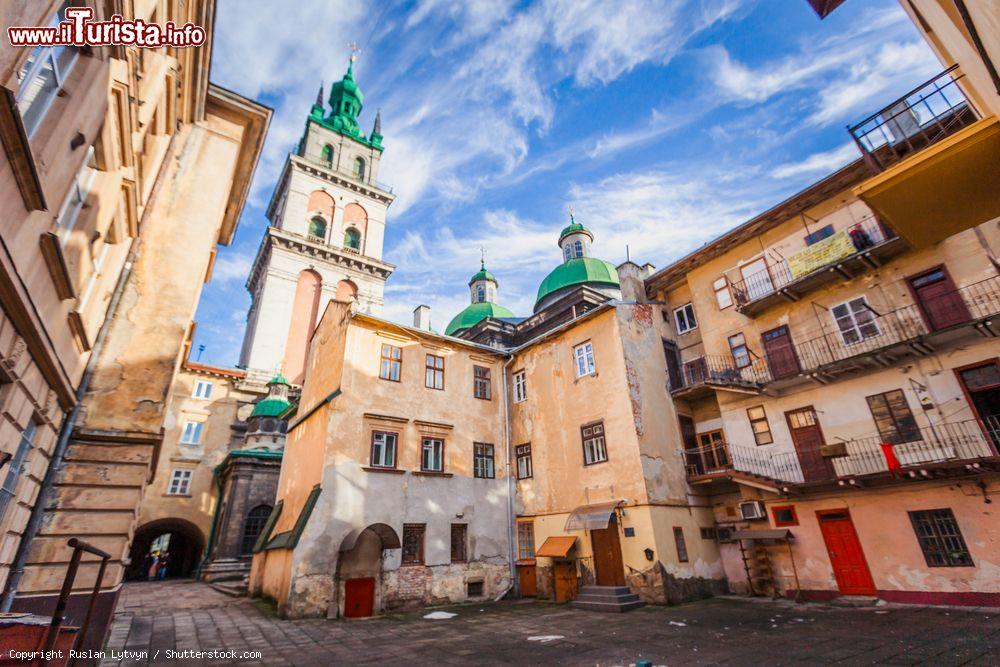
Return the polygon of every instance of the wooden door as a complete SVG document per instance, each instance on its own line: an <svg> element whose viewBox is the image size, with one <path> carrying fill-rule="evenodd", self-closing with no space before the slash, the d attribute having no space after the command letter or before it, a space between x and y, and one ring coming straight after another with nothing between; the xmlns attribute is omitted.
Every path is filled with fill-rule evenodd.
<svg viewBox="0 0 1000 667"><path fill-rule="evenodd" d="M1000 451L1000 364L996 359L987 363L955 369L968 401L985 435L995 451Z"/></svg>
<svg viewBox="0 0 1000 667"><path fill-rule="evenodd" d="M344 616L348 618L370 617L373 613L374 604L375 578L358 578L356 579L346 579L345 584L345 595Z"/></svg>
<svg viewBox="0 0 1000 667"><path fill-rule="evenodd" d="M787 326L783 325L762 334L762 342L770 371L773 379L780 379L800 374L800 364Z"/></svg>
<svg viewBox="0 0 1000 667"><path fill-rule="evenodd" d="M683 446L685 450L685 458L688 475L697 475L704 474L704 466L698 451L698 442L695 424L691 417L684 415L678 415L678 418Z"/></svg>
<svg viewBox="0 0 1000 667"><path fill-rule="evenodd" d="M966 305L945 268L941 266L908 279L927 326L934 331L970 321L971 316Z"/></svg>
<svg viewBox="0 0 1000 667"><path fill-rule="evenodd" d="M672 341L663 340L663 347L670 389L675 390L681 388L683 385L681 374L681 364L678 346Z"/></svg>
<svg viewBox="0 0 1000 667"><path fill-rule="evenodd" d="M612 513L608 528L603 529L591 530L591 535L596 581L597 585L604 586L625 586L624 569L616 515Z"/></svg>
<svg viewBox="0 0 1000 667"><path fill-rule="evenodd" d="M575 561L555 561L553 568L555 598L556 602L567 602L572 600L576 597L577 587L577 581Z"/></svg>
<svg viewBox="0 0 1000 667"><path fill-rule="evenodd" d="M748 302L770 293L774 290L773 283L765 260L763 257L740 267L740 272L743 278L743 283L745 287L744 291Z"/></svg>
<svg viewBox="0 0 1000 667"><path fill-rule="evenodd" d="M828 461L822 456L821 450L825 442L814 408L809 407L787 412L786 417L789 429L806 482L826 480L832 478L832 470Z"/></svg>
<svg viewBox="0 0 1000 667"><path fill-rule="evenodd" d="M848 509L816 511L833 570L840 592L846 595L873 595L877 592Z"/></svg>
<svg viewBox="0 0 1000 667"><path fill-rule="evenodd" d="M522 597L537 597L536 565L517 565L517 569L520 593Z"/></svg>

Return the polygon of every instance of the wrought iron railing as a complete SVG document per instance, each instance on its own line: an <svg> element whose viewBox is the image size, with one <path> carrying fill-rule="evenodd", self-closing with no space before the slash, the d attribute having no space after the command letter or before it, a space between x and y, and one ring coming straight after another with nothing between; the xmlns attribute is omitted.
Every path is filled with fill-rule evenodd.
<svg viewBox="0 0 1000 667"><path fill-rule="evenodd" d="M891 444L891 451L902 468L952 461L966 461L997 455L977 419L958 422L944 423L921 428L900 429L899 433L884 437L879 435L851 440L846 443L847 456L833 459L834 468L838 477L881 473L890 470L883 442Z"/></svg>
<svg viewBox="0 0 1000 667"><path fill-rule="evenodd" d="M968 103L958 83L964 75L959 73L956 64L932 78L872 115L848 129L869 167L877 173L906 156L921 150L977 120L977 116Z"/></svg>
<svg viewBox="0 0 1000 667"><path fill-rule="evenodd" d="M896 234L873 217L861 221L837 234L845 234L855 251L849 255L832 255L830 260L824 263L809 264L807 270L791 266L788 259L776 260L765 257L765 266L759 270L732 281L733 296L738 309L752 302L770 295L806 276L818 270L896 238ZM812 246L808 246L800 252L806 252Z"/></svg>
<svg viewBox="0 0 1000 667"><path fill-rule="evenodd" d="M728 386L750 390L758 389L770 379L765 360L748 356L739 366L732 356L709 355L683 363L679 369L677 374L669 379L671 392L702 385Z"/></svg>
<svg viewBox="0 0 1000 667"><path fill-rule="evenodd" d="M742 472L778 481L801 483L804 479L796 452L772 452L764 448L748 447L720 442L706 446L683 450L686 471L689 478L693 479L733 471Z"/></svg>
<svg viewBox="0 0 1000 667"><path fill-rule="evenodd" d="M910 304L883 314L870 310L855 314L849 328L794 343L801 369L807 372L817 370L834 363L877 352L884 349L916 340L938 329L943 322L935 321L935 313L947 313L949 327L966 322L980 320L1000 313L1000 276L993 277L929 298L922 299L920 304Z"/></svg>

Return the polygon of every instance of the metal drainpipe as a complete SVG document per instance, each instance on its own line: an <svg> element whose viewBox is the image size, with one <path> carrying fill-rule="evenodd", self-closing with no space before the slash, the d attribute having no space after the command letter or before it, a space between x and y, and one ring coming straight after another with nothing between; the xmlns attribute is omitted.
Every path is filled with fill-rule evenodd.
<svg viewBox="0 0 1000 667"><path fill-rule="evenodd" d="M511 463L510 422L509 407L508 370L509 366L515 359L513 355L504 363L503 372L504 430L506 464L507 468L508 524L508 555L511 578L511 583L506 592L515 588L520 592L517 582L515 558L515 539L516 539L514 502L515 480L515 465Z"/></svg>
<svg viewBox="0 0 1000 667"><path fill-rule="evenodd" d="M57 442L23 536L11 566L11 570L0 601L0 612L9 612L13 603L20 580L23 574L31 542L37 535L54 488L56 477L61 467L71 434L83 399L88 389L96 364L101 352L120 300L132 270L140 241L137 236L132 242L127 258L107 310L108 316L103 323L96 339L76 393L76 402L69 414L64 417Z"/></svg>

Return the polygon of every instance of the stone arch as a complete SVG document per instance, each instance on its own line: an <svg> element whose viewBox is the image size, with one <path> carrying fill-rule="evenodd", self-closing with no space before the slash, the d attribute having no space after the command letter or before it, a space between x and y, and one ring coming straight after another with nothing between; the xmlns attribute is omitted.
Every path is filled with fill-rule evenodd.
<svg viewBox="0 0 1000 667"><path fill-rule="evenodd" d="M305 269L299 275L293 302L291 319L286 340L283 369L285 374L293 384L301 384L303 380L309 340L316 325L321 298L322 286L322 278L315 270Z"/></svg>
<svg viewBox="0 0 1000 667"><path fill-rule="evenodd" d="M344 247L359 251L361 250L361 232L351 225L345 231L343 242Z"/></svg>
<svg viewBox="0 0 1000 667"><path fill-rule="evenodd" d="M322 216L316 215L309 221L308 236L326 241L326 233L327 225L325 220Z"/></svg>
<svg viewBox="0 0 1000 667"><path fill-rule="evenodd" d="M170 535L167 550L170 556L167 568L167 577L184 577L193 575L202 557L205 546L205 538L200 529L192 522L178 518L164 518L148 522L137 529L130 547L130 564L126 573L126 579L145 579L151 563L147 556L154 541L164 535Z"/></svg>
<svg viewBox="0 0 1000 667"><path fill-rule="evenodd" d="M321 157L322 161L329 165L332 165L335 152L333 146L328 143L323 146L321 153Z"/></svg>
<svg viewBox="0 0 1000 667"><path fill-rule="evenodd" d="M360 530L356 529L350 532L342 541L337 564L335 579L338 602L337 601L338 616L363 616L377 613L381 608L381 581L383 557L383 550L401 548L399 536L391 526L383 523L376 523Z"/></svg>
<svg viewBox="0 0 1000 667"><path fill-rule="evenodd" d="M358 178L364 181L366 174L366 161L361 157L356 157L353 165L354 175Z"/></svg>
<svg viewBox="0 0 1000 667"><path fill-rule="evenodd" d="M344 230L350 227L356 228L361 234L363 242L367 235L368 216L366 210L360 204L352 202L347 205L344 210Z"/></svg>
<svg viewBox="0 0 1000 667"><path fill-rule="evenodd" d="M307 207L307 211L311 214L320 214L327 222L332 221L335 208L335 202L333 196L326 192L321 190L317 190L310 193Z"/></svg>
<svg viewBox="0 0 1000 667"><path fill-rule="evenodd" d="M356 299L358 294L358 288L356 284L349 279L345 279L338 282L335 297L336 300L341 301L350 301Z"/></svg>

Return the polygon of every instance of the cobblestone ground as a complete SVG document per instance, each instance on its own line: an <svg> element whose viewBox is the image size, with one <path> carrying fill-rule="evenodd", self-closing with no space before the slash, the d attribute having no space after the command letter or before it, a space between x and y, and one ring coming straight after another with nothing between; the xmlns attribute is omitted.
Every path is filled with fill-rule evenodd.
<svg viewBox="0 0 1000 667"><path fill-rule="evenodd" d="M659 665L718 664L736 665L785 664L870 664L997 665L1000 661L1000 609L899 606L856 608L725 598L672 607L647 607L622 615L582 611L540 602L508 602L447 608L458 615L446 620L424 620L425 611L357 621L279 620L265 603L226 596L205 585L188 581L127 584L121 597L108 646L116 651L148 651L148 659L105 660L105 665L164 663L167 649L260 651L260 660L203 660L201 664L331 665L364 663L422 665L495 664L626 665L644 657Z"/></svg>

